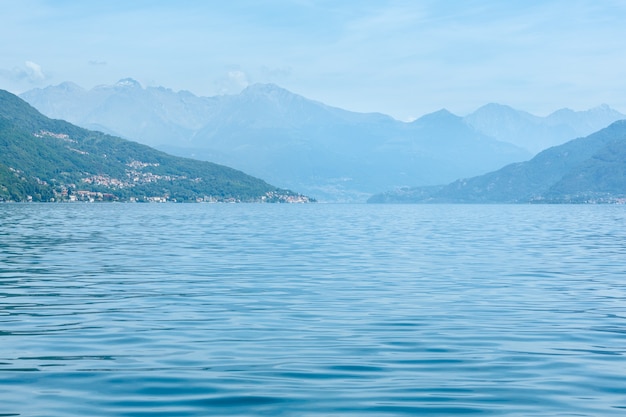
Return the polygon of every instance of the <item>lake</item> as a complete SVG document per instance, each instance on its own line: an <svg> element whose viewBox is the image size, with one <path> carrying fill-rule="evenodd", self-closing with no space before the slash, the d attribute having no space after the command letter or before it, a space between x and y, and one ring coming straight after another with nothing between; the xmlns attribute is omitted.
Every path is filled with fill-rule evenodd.
<svg viewBox="0 0 626 417"><path fill-rule="evenodd" d="M1 204L0 209L0 416L395 416L408 415L579 416L621 416L626 414L626 206L522 205L425 205L99 204Z"/></svg>

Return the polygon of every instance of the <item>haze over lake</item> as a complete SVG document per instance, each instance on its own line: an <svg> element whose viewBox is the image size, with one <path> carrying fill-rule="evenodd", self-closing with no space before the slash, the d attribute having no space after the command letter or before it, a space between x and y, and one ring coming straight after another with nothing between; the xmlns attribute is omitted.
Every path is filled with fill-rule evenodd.
<svg viewBox="0 0 626 417"><path fill-rule="evenodd" d="M626 305L626 217L625 206L399 205L57 204L2 204L0 214L0 416L195 416L216 415L355 416L476 414L506 416L622 416L626 405L624 384Z"/></svg>

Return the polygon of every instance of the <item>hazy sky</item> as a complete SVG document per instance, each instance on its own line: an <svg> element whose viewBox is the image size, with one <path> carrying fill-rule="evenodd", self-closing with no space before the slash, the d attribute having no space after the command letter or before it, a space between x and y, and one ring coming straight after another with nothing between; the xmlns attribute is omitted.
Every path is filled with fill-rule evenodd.
<svg viewBox="0 0 626 417"><path fill-rule="evenodd" d="M392 1L376 0L230 0L226 1L160 0L0 0L0 88L16 93L69 80L87 88L132 76L145 86L158 85L206 96L238 92L249 83L272 82L311 99L355 111L381 111L404 121L444 107L462 116L489 102L496 102L541 115L566 106L580 111L604 103L626 113L626 1L622 0L423 0Z"/></svg>

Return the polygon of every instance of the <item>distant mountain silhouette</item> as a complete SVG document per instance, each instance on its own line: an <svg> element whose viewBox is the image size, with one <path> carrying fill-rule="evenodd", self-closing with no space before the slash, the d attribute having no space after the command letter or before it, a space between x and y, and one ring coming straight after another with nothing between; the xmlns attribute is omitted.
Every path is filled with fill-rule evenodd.
<svg viewBox="0 0 626 417"><path fill-rule="evenodd" d="M586 111L574 111L570 109L560 109L545 117L539 117L523 111L516 110L508 106L491 103L480 108L463 119L480 132L499 140L509 142L526 149L534 154L553 146L559 145L574 138L586 136L603 128L618 120L626 119L626 115L619 113L605 104Z"/></svg>
<svg viewBox="0 0 626 417"><path fill-rule="evenodd" d="M272 84L254 84L235 96L197 97L187 92L176 92L160 87L142 88L135 80L125 79L112 86L100 86L88 91L69 83L28 91L21 96L49 117L65 118L77 124L118 134L178 155L192 157L232 166L286 188L291 188L331 201L364 201L372 193L398 186L417 184L442 184L458 178L480 174L512 162L528 159L531 154L514 145L497 140L478 131L461 118L444 111L425 116L411 123L404 123L379 113L364 114L347 111L304 98Z"/></svg>
<svg viewBox="0 0 626 417"><path fill-rule="evenodd" d="M372 203L565 203L605 203L626 202L626 121L618 121L606 128L586 137L573 140L561 145L547 149L526 162L511 164L497 171L471 178L458 180L446 186L404 188L376 195L368 200Z"/></svg>

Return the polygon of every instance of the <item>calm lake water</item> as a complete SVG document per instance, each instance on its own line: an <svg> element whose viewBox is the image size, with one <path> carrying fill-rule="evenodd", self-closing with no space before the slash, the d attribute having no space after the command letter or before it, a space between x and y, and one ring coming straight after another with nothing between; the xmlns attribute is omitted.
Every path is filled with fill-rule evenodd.
<svg viewBox="0 0 626 417"><path fill-rule="evenodd" d="M1 204L0 209L0 416L373 416L477 414L499 416L621 416L626 414L626 206L334 205L279 205Z"/></svg>

